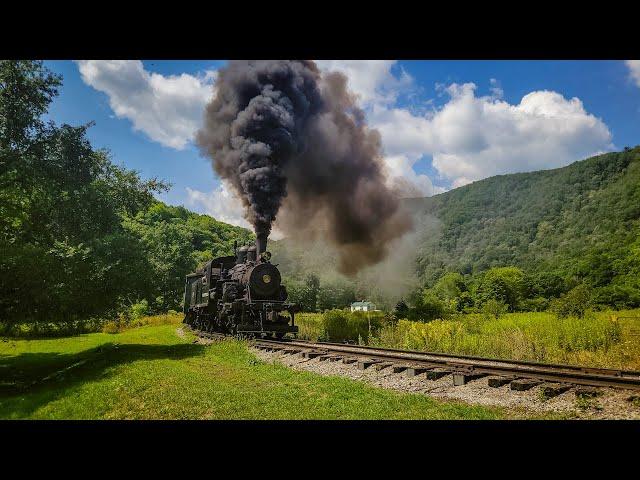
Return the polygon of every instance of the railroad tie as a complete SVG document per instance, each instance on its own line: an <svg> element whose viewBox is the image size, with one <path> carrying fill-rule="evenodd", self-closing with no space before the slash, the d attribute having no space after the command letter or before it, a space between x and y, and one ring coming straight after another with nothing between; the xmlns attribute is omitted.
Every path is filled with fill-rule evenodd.
<svg viewBox="0 0 640 480"><path fill-rule="evenodd" d="M593 398L601 395L602 393L600 390L594 387L584 386L577 386L575 389L575 393L576 397L583 398Z"/></svg>
<svg viewBox="0 0 640 480"><path fill-rule="evenodd" d="M426 378L429 380L434 381L439 379L445 376L450 374L451 372L445 369L438 368L434 368L429 370L426 372Z"/></svg>
<svg viewBox="0 0 640 480"><path fill-rule="evenodd" d="M473 380L486 376L486 374L471 373L465 372L453 372L453 386L460 386L464 385Z"/></svg>
<svg viewBox="0 0 640 480"><path fill-rule="evenodd" d="M357 365L359 370L364 370L373 365L380 363L380 361L371 359L361 359L363 360L358 360Z"/></svg>
<svg viewBox="0 0 640 480"><path fill-rule="evenodd" d="M489 377L488 380L488 386L494 388L498 388L510 383L511 382L516 379L515 378L515 377L493 376L495 377Z"/></svg>
<svg viewBox="0 0 640 480"><path fill-rule="evenodd" d="M514 380L510 383L510 389L516 391L526 391L542 383L542 381L531 379L523 378L518 379Z"/></svg>
<svg viewBox="0 0 640 480"><path fill-rule="evenodd" d="M376 371L380 371L384 369L392 366L393 364L389 362L382 362L380 363L374 364L373 366Z"/></svg>
<svg viewBox="0 0 640 480"><path fill-rule="evenodd" d="M405 365L392 365L392 372L395 373L400 373L406 370L407 370L408 367Z"/></svg>
<svg viewBox="0 0 640 480"><path fill-rule="evenodd" d="M573 386L569 384L555 383L550 383L548 384L544 384L542 387L543 394L545 398L550 398L555 397L565 392Z"/></svg>
<svg viewBox="0 0 640 480"><path fill-rule="evenodd" d="M406 370L405 373L407 377L414 377L423 373L427 372L428 369L424 367L409 366Z"/></svg>
<svg viewBox="0 0 640 480"><path fill-rule="evenodd" d="M306 351L308 352L304 352L303 355L304 358L313 359L326 354L322 351Z"/></svg>

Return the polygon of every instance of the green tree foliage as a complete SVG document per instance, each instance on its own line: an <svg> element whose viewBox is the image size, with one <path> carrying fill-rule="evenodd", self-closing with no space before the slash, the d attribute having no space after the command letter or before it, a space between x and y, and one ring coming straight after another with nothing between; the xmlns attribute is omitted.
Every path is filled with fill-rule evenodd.
<svg viewBox="0 0 640 480"><path fill-rule="evenodd" d="M490 269L480 277L476 295L477 299L480 304L484 303L490 300L494 300L505 304L510 311L516 311L524 296L525 291L524 272L520 269L516 267L497 267Z"/></svg>
<svg viewBox="0 0 640 480"><path fill-rule="evenodd" d="M585 314L592 306L592 293L590 287L585 284L580 284L558 299L554 300L551 305L551 310L556 313L559 318L575 317L579 318L583 318Z"/></svg>
<svg viewBox="0 0 640 480"><path fill-rule="evenodd" d="M490 298L489 300L485 301L481 308L482 308L482 313L487 317L495 319L499 319L503 314L507 313L508 309L508 305L502 301L494 298Z"/></svg>
<svg viewBox="0 0 640 480"><path fill-rule="evenodd" d="M136 174L111 164L107 152L93 150L85 136L88 126L73 127L65 125L44 124L40 118L57 92L60 80L38 62L1 61L0 66L0 237L0 246L3 256L0 272L0 310L3 320L35 320L70 319L90 316L113 307L129 288L135 290L140 287L134 268L142 258L137 240L128 236L121 225L121 215L134 214L153 202L153 193L166 187L155 180L143 181ZM116 261L130 257L133 262Z"/></svg>
<svg viewBox="0 0 640 480"><path fill-rule="evenodd" d="M494 267L516 266L526 272L531 283L524 286L526 297L552 298L560 296L579 283L587 283L592 289L596 303L620 308L640 306L640 291L638 250L640 235L640 146L590 158L559 169L492 177L428 198L407 200L407 205L419 216L437 218L440 223L419 245L417 262L420 275L428 285L433 285L447 270L476 277Z"/></svg>
<svg viewBox="0 0 640 480"><path fill-rule="evenodd" d="M63 322L110 314L147 302L149 310L179 307L185 274L213 254L229 253L233 239L245 240L251 237L246 230L226 225L207 217L194 214L178 207L168 207L154 200L154 194L168 187L156 179L144 180L135 172L113 164L107 151L95 150L86 138L87 125L76 127L43 122L42 118L61 84L61 78L48 71L41 62L23 61L0 61L0 249L2 256L0 267L0 322Z"/></svg>
<svg viewBox="0 0 640 480"><path fill-rule="evenodd" d="M412 292L408 297L408 302L404 302L404 307L401 303L398 313L403 312L405 313L398 318L405 318L414 321L420 321L425 322L443 318L448 314L447 304L430 289L425 289Z"/></svg>
<svg viewBox="0 0 640 480"><path fill-rule="evenodd" d="M179 309L182 301L185 274L194 271L199 265L216 256L231 255L233 242L237 240L240 245L247 243L254 238L247 230L219 222L206 215L199 215L189 211L182 207L172 207L156 201L147 209L139 212L134 216L126 216L123 220L123 226L128 233L139 241L145 254L147 265L143 271L145 290L142 294L152 302L154 311L165 311L169 309Z"/></svg>

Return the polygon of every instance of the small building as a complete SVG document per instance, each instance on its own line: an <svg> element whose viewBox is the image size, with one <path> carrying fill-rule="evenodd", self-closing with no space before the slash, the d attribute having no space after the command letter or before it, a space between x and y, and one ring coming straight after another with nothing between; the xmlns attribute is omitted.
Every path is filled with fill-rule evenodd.
<svg viewBox="0 0 640 480"><path fill-rule="evenodd" d="M364 301L360 302L355 302L351 304L351 311L373 311L377 308L376 307L373 303L367 301Z"/></svg>

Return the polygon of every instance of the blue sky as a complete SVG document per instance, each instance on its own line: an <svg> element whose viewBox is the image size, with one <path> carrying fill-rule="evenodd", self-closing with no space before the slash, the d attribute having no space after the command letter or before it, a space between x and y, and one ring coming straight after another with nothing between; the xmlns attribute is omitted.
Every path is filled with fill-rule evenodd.
<svg viewBox="0 0 640 480"><path fill-rule="evenodd" d="M413 187L404 196L428 195L496 174L562 166L598 152L640 144L640 63L613 61L319 61L322 71L339 70L347 75L371 126L381 131L390 178L404 177ZM173 188L160 199L242 225L241 210L213 173L208 159L202 158L190 139L200 120L202 109L215 90L215 73L226 61L147 61L113 62L46 61L48 68L64 76L60 93L48 113L53 121L75 125L95 121L88 134L95 147L110 149L116 162L140 171L144 177L158 177L173 183Z"/></svg>

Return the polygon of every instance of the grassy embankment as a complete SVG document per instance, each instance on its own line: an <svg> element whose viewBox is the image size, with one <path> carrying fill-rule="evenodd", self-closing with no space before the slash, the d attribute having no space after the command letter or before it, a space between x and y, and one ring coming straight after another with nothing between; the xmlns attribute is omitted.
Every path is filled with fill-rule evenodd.
<svg viewBox="0 0 640 480"><path fill-rule="evenodd" d="M340 377L324 377L258 361L240 341L227 341L207 346L193 343L189 333L183 339L175 333L181 318L177 316L157 317L148 325L113 334L94 333L62 338L24 340L5 338L0 340L0 418L27 419L374 419L492 419L515 415L500 409L437 401L422 395L397 393Z"/></svg>
<svg viewBox="0 0 640 480"><path fill-rule="evenodd" d="M640 318L628 319L623 317L640 317L640 309L616 312L607 311L591 313L582 319L572 318L558 319L554 314L543 312L513 313L504 315L497 319L484 317L478 314L461 315L450 319L424 323L401 320L395 325L385 323L382 318L372 315L372 337L363 343L393 348L419 350L553 363L564 363L604 367L640 370ZM367 318L363 316L359 321L346 312L342 325L335 314L329 322L326 314L305 314L296 315L296 322L300 328L300 338L342 340L341 336L351 331L351 341L363 340L362 330L368 328Z"/></svg>

